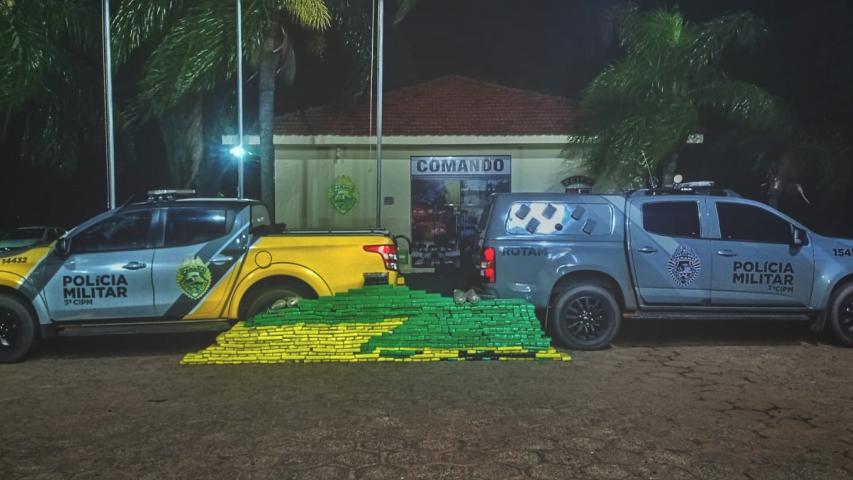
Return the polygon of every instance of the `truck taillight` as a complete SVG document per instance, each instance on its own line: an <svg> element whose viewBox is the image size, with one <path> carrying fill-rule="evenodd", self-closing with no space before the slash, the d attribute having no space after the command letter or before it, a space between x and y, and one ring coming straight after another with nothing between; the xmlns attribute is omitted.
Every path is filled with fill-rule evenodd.
<svg viewBox="0 0 853 480"><path fill-rule="evenodd" d="M495 283L496 279L495 249L492 247L486 247L482 249L481 275L487 283Z"/></svg>
<svg viewBox="0 0 853 480"><path fill-rule="evenodd" d="M395 245L368 245L363 247L365 251L377 253L382 256L386 270L398 271L398 267L397 263L398 259L397 254L397 249Z"/></svg>

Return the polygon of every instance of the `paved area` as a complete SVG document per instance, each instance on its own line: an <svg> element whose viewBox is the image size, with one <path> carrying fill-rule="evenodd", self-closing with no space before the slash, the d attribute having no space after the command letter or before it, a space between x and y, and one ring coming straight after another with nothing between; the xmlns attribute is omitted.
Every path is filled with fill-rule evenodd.
<svg viewBox="0 0 853 480"><path fill-rule="evenodd" d="M812 479L853 477L853 350L834 347L797 324L685 324L660 322L628 325L611 350L576 353L572 362L484 362L405 364L345 364L210 366L179 366L181 355L212 343L214 333L70 338L46 346L37 357L16 365L0 365L0 478L104 478L276 478L388 479L411 478L629 478Z"/></svg>

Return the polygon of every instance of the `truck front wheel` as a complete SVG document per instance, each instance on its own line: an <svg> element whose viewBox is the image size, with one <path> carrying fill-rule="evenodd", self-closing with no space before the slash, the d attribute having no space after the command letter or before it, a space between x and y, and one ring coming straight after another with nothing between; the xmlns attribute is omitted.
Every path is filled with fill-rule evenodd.
<svg viewBox="0 0 853 480"><path fill-rule="evenodd" d="M840 343L849 347L853 346L853 282L844 286L836 293L830 306L829 316L830 324L833 333Z"/></svg>
<svg viewBox="0 0 853 480"><path fill-rule="evenodd" d="M243 320L248 320L257 314L265 311L272 307L277 301L295 297L300 299L307 298L317 298L316 293L308 287L296 282L285 282L263 287L258 291L252 293L240 318Z"/></svg>
<svg viewBox="0 0 853 480"><path fill-rule="evenodd" d="M611 292L601 286L595 285L580 285L571 287L563 291L556 296L552 305L553 316L550 323L552 334L560 344L566 347L581 350L595 350L607 347L618 332L621 322L621 307Z"/></svg>
<svg viewBox="0 0 853 480"><path fill-rule="evenodd" d="M35 321L31 312L22 302L10 295L0 294L0 363L12 363L23 359L36 345L39 337Z"/></svg>

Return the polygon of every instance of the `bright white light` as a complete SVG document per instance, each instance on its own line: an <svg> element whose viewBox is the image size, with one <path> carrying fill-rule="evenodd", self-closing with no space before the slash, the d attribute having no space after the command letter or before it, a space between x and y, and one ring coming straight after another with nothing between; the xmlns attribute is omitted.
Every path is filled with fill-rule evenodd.
<svg viewBox="0 0 853 480"><path fill-rule="evenodd" d="M234 156L238 158L242 158L245 154L245 151L242 145L238 145L230 149L230 153Z"/></svg>

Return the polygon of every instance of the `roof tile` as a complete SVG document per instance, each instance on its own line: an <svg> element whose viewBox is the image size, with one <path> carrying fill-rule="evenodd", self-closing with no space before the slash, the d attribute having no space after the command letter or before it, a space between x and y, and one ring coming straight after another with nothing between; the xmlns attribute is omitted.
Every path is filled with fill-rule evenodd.
<svg viewBox="0 0 853 480"><path fill-rule="evenodd" d="M575 126L578 110L577 105L569 99L512 88L455 75L451 75L387 92L384 97L383 135L389 136L464 135L534 135L569 134ZM275 119L275 133L288 135L331 135L352 136L369 135L369 108L367 100L352 108L326 106L316 107L280 116Z"/></svg>

